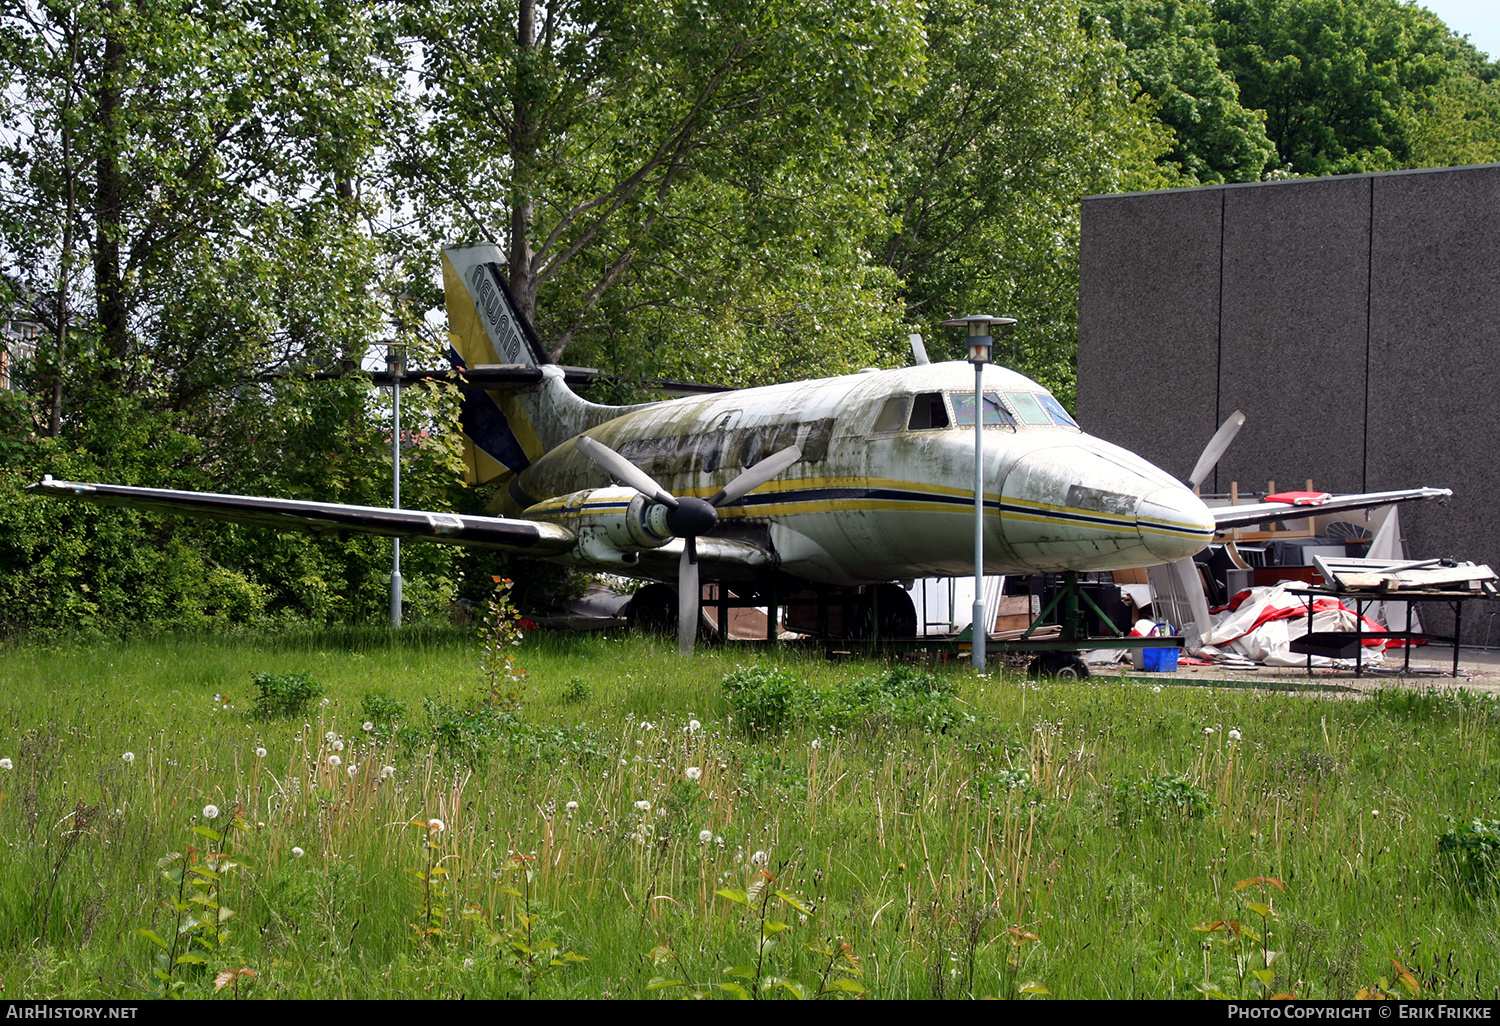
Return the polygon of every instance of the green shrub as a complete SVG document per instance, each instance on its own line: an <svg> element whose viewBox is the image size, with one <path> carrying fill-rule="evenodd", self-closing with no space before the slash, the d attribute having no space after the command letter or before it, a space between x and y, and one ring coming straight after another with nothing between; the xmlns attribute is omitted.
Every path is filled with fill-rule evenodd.
<svg viewBox="0 0 1500 1026"><path fill-rule="evenodd" d="M797 704L797 699L807 692L807 686L798 678L780 669L762 666L740 667L724 677L722 685L737 720L743 729L750 733L774 731L782 727Z"/></svg>
<svg viewBox="0 0 1500 1026"><path fill-rule="evenodd" d="M1452 818L1448 817L1449 829L1438 838L1438 853L1447 859L1465 886L1476 894L1488 893L1494 886L1496 874L1500 869L1500 820L1485 820L1477 818L1463 825L1456 825Z"/></svg>
<svg viewBox="0 0 1500 1026"><path fill-rule="evenodd" d="M1165 821L1173 819L1199 820L1214 806L1208 792L1185 777L1174 775L1160 775L1149 779L1143 778L1115 783L1106 793L1105 801L1114 822L1122 826L1148 819Z"/></svg>
<svg viewBox="0 0 1500 1026"><path fill-rule="evenodd" d="M578 704L586 702L592 697L593 691L591 685L581 677L573 676L562 689L562 700L567 703Z"/></svg>
<svg viewBox="0 0 1500 1026"><path fill-rule="evenodd" d="M366 719L380 726L388 726L399 720L405 715L406 709L405 703L386 694L370 692L361 697L361 709Z"/></svg>
<svg viewBox="0 0 1500 1026"><path fill-rule="evenodd" d="M306 674L288 674L280 675L256 673L251 677L258 690L253 709L254 715L262 719L285 718L302 714L313 702L323 696L327 688Z"/></svg>

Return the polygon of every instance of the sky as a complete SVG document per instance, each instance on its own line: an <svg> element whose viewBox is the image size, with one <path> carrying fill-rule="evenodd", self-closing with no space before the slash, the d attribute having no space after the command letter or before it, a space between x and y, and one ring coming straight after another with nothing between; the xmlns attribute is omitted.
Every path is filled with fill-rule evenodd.
<svg viewBox="0 0 1500 1026"><path fill-rule="evenodd" d="M1491 60L1500 60L1500 4L1492 0L1421 0L1420 5L1438 15L1456 34L1468 36L1470 41L1475 47L1489 56Z"/></svg>

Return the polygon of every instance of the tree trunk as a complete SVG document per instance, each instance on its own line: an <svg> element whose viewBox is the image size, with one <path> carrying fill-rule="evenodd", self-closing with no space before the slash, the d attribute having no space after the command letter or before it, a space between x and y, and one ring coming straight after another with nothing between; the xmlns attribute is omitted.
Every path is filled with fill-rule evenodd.
<svg viewBox="0 0 1500 1026"><path fill-rule="evenodd" d="M97 97L97 121L101 143L96 161L95 214L96 219L94 265L98 317L104 351L110 364L106 371L106 380L116 384L123 380L126 360L129 354L125 295L121 269L120 240L123 230L124 191L117 154L125 133L121 121L122 84L126 62L119 0L105 0L105 37L104 56Z"/></svg>
<svg viewBox="0 0 1500 1026"><path fill-rule="evenodd" d="M515 90L512 98L513 126L510 144L513 178L511 194L509 273L511 290L527 319L534 319L538 283L533 260L531 237L534 216L534 199L532 193L536 152L534 114L535 92L535 62L539 56L536 43L535 0L520 0L517 27L517 71Z"/></svg>

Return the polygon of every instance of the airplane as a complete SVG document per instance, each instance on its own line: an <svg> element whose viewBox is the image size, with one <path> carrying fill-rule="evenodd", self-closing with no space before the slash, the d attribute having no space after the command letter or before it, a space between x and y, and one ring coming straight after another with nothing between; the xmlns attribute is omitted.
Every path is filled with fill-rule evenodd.
<svg viewBox="0 0 1500 1026"><path fill-rule="evenodd" d="M690 653L698 622L702 578L745 585L883 587L880 602L905 602L889 622L915 625L910 599L890 581L973 574L975 370L965 361L928 363L914 339L917 365L623 406L595 405L574 393L510 294L497 246L444 249L442 259L453 365L474 381L462 399L463 450L468 482L501 484L483 516L44 479L29 487L40 494L287 529L358 532L520 553L584 569L657 582L654 601L675 605L681 649ZM983 365L984 573L994 575L1106 571L1190 560L1222 530L1293 517L1292 507L1278 501L1210 510L1193 491L1234 434L1228 421L1185 483L1133 453L1085 432L1046 388L1014 370ZM1448 489L1421 488L1329 498L1318 513L1450 496Z"/></svg>

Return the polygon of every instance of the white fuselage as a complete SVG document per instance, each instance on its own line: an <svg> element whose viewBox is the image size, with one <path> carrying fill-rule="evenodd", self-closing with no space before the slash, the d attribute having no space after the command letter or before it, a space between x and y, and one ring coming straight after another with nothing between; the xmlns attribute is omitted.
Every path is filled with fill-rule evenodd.
<svg viewBox="0 0 1500 1026"><path fill-rule="evenodd" d="M680 399L632 409L587 431L589 436L623 454L674 494L707 497L757 460L795 443L804 457L778 477L722 511L718 535L768 537L781 572L830 585L973 573L974 471L973 368L957 361ZM1199 499L1175 478L1137 456L1080 430L1041 385L1004 367L987 366L983 386L997 407L984 429L985 572L991 574L1107 570L1168 562L1197 552L1213 537L1213 519ZM568 441L543 454L502 490L491 512L537 518L555 498L607 485L605 472ZM615 566L606 553L591 560L598 567L641 576L667 576L680 541ZM715 574L713 548L704 549L705 575ZM733 577L747 568L725 567Z"/></svg>

